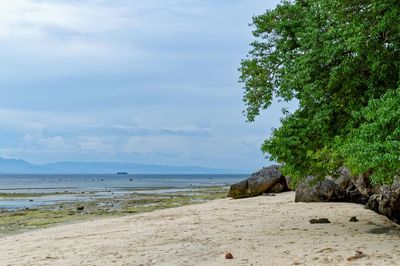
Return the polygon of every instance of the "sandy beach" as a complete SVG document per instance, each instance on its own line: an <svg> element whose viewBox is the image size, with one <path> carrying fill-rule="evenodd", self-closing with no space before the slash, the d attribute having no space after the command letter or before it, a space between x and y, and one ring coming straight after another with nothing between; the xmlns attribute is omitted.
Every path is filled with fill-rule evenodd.
<svg viewBox="0 0 400 266"><path fill-rule="evenodd" d="M361 205L345 203L294 203L294 192L239 200L223 199L201 204L157 211L118 218L104 219L58 226L0 238L0 265L388 265L400 265L400 227L384 217L366 209ZM331 224L309 224L311 218L329 218ZM234 259L228 261L224 257L225 252L232 252ZM355 255L360 250L364 257L347 260ZM359 222L349 222L350 216L357 216Z"/></svg>

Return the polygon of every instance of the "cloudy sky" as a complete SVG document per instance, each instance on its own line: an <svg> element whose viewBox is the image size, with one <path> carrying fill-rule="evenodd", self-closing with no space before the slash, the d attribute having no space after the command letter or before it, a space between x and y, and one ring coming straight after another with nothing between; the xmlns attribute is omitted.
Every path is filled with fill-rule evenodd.
<svg viewBox="0 0 400 266"><path fill-rule="evenodd" d="M241 59L245 58L252 38L249 25L252 16L274 7L278 1L246 0L71 0L15 0L0 2L0 157L19 158L35 163L43 163L64 160L94 160L201 166L244 169L256 169L268 163L259 149L263 139L269 135L271 127L278 127L281 105L277 104L254 123L246 123L243 114L242 85L237 82L239 74L237 70Z"/></svg>

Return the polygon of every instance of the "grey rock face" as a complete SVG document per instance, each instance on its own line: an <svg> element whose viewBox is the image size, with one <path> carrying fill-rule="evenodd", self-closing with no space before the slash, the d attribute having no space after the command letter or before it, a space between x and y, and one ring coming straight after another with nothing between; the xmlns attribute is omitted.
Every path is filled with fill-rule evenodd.
<svg viewBox="0 0 400 266"><path fill-rule="evenodd" d="M390 187L388 186L381 186L379 194L375 194L371 196L366 206L368 208L378 213L386 216L390 219L397 223L400 223L400 184L396 183Z"/></svg>
<svg viewBox="0 0 400 266"><path fill-rule="evenodd" d="M339 170L339 174L338 178L327 178L321 181L315 183L313 177L309 177L304 181L299 183L296 189L295 202L350 202L364 204L368 202L369 196L364 194L359 191L357 187L354 183L347 169L343 168Z"/></svg>

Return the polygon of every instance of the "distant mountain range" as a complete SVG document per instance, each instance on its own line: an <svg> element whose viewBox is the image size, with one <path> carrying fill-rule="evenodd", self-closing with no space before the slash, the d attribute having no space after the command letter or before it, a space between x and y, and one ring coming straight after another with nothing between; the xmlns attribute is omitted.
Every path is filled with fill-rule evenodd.
<svg viewBox="0 0 400 266"><path fill-rule="evenodd" d="M13 159L8 159L0 158L0 174L115 174L118 172L125 172L131 174L210 174L243 173L247 173L246 171L240 170L209 168L194 166L176 166L164 165L146 164L130 163L108 162L89 162L69 161L52 163L40 165L30 163L23 160Z"/></svg>

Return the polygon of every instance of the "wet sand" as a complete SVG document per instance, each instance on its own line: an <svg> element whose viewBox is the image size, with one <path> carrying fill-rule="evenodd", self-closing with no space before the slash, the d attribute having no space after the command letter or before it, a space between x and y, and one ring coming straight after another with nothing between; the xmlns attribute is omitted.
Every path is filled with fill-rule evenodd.
<svg viewBox="0 0 400 266"><path fill-rule="evenodd" d="M162 210L123 217L97 220L58 226L0 238L0 265L388 265L399 265L400 257L400 227L386 218L366 209L361 205L345 203L294 203L294 192L289 192L273 196L262 196L254 198L238 200L225 199L212 201L207 203ZM309 224L311 218L329 218L331 224ZM234 259L229 261L224 258L224 252L232 252ZM357 251L361 251L364 256L351 259ZM359 222L349 222L350 216L356 216Z"/></svg>

